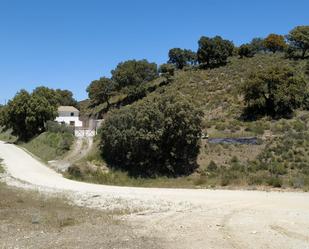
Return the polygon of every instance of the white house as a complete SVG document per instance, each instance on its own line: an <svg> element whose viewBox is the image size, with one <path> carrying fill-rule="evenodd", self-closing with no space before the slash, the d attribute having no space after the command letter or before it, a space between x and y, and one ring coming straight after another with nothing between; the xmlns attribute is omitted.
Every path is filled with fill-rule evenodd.
<svg viewBox="0 0 309 249"><path fill-rule="evenodd" d="M58 123L65 124L75 127L81 127L83 126L83 122L79 120L79 110L72 106L61 106L59 107L58 108L58 117L54 120L58 122Z"/></svg>

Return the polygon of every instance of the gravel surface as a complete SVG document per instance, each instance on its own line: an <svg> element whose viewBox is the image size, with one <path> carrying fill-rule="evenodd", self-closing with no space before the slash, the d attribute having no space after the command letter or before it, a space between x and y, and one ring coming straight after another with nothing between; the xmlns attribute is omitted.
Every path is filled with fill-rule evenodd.
<svg viewBox="0 0 309 249"><path fill-rule="evenodd" d="M230 190L174 189L120 187L100 185L78 182L66 179L29 155L24 151L13 145L0 142L0 158L4 158L4 164L8 175L2 179L9 184L24 188L32 188L48 193L58 193L64 195L77 205L108 210L125 209L135 211L125 217L139 234L145 235L154 234L163 241L165 248L282 248L309 249L309 194L297 192L273 192Z"/></svg>

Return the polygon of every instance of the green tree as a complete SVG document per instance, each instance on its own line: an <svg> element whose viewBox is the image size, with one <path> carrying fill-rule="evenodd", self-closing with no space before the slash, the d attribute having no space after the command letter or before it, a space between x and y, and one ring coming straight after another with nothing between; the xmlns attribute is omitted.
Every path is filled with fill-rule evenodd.
<svg viewBox="0 0 309 249"><path fill-rule="evenodd" d="M6 127L7 123L7 106L0 105L0 128L5 127Z"/></svg>
<svg viewBox="0 0 309 249"><path fill-rule="evenodd" d="M46 98L34 95L31 95L31 96L29 100L28 105L26 112L26 116L27 115L25 120L28 137L26 138L30 138L45 131L45 126L46 122L50 120L54 120L56 116L56 108L50 104Z"/></svg>
<svg viewBox="0 0 309 249"><path fill-rule="evenodd" d="M27 91L21 90L13 99L9 101L6 110L6 128L12 128L13 134L18 136L22 140L27 140L33 137L33 136L42 132L45 130L45 122L49 120L53 120L55 118L56 110L54 106L52 106L46 98L35 94L30 95Z"/></svg>
<svg viewBox="0 0 309 249"><path fill-rule="evenodd" d="M185 49L184 51L187 61L188 64L192 66L197 64L197 53L191 50Z"/></svg>
<svg viewBox="0 0 309 249"><path fill-rule="evenodd" d="M172 48L174 49L169 50L169 58L168 63L174 64L177 69L182 69L189 64L192 65L194 65L197 59L196 55L193 51L185 49L176 48Z"/></svg>
<svg viewBox="0 0 309 249"><path fill-rule="evenodd" d="M157 66L155 63L150 63L146 60L129 60L118 64L115 70L112 70L112 80L117 83L118 87L121 88L130 86L134 85L136 86L146 82L148 82L158 77L158 73Z"/></svg>
<svg viewBox="0 0 309 249"><path fill-rule="evenodd" d="M292 114L293 110L302 106L308 91L307 90L307 85L305 81L302 77L297 76L293 70L287 67L280 67L276 66L271 68L253 73L243 87L244 99L247 106L246 111L247 114L256 115L269 115L273 117L288 116Z"/></svg>
<svg viewBox="0 0 309 249"><path fill-rule="evenodd" d="M35 96L39 96L44 98L48 101L50 105L57 107L59 104L59 98L54 89L49 88L44 86L39 86L34 89L32 94Z"/></svg>
<svg viewBox="0 0 309 249"><path fill-rule="evenodd" d="M46 87L42 86L35 88L32 94L37 96L44 97L51 105L56 107L61 106L73 106L77 107L77 102L73 97L73 95L71 91L67 90L56 89L56 90Z"/></svg>
<svg viewBox="0 0 309 249"><path fill-rule="evenodd" d="M234 46L232 42L231 41L222 39L219 35L213 38L206 37L202 36L204 37L201 37L198 43L199 46L197 54L198 62L203 65L209 67L211 67L221 65L226 63L227 62L227 58L233 54Z"/></svg>
<svg viewBox="0 0 309 249"><path fill-rule="evenodd" d="M152 100L147 99L113 112L106 119L101 130L102 142L101 146L103 155L106 160L109 164L127 171L134 175L151 176L161 175L174 176L192 173L196 166L196 160L199 150L199 141L201 133L202 114L193 104L183 97L174 96L163 96Z"/></svg>
<svg viewBox="0 0 309 249"><path fill-rule="evenodd" d="M244 44L240 46L238 52L238 56L239 54L240 58L247 57L253 57L255 53L254 49L253 48L250 44Z"/></svg>
<svg viewBox="0 0 309 249"><path fill-rule="evenodd" d="M55 91L58 101L58 105L63 106L71 106L78 107L78 103L74 97L72 92L68 90L56 89Z"/></svg>
<svg viewBox="0 0 309 249"><path fill-rule="evenodd" d="M166 78L167 83L169 83L173 80L175 72L175 68L174 65L170 64L162 64L159 69L159 71L161 75L162 76Z"/></svg>
<svg viewBox="0 0 309 249"><path fill-rule="evenodd" d="M107 103L107 108L109 108L110 104L109 102L110 98L113 94L116 88L116 84L111 79L104 77L103 77L98 80L95 80L91 82L87 89L88 95L93 104L96 105L103 103Z"/></svg>
<svg viewBox="0 0 309 249"><path fill-rule="evenodd" d="M264 39L259 37L256 37L251 40L250 44L252 48L255 53L265 52L266 49L264 45Z"/></svg>
<svg viewBox="0 0 309 249"><path fill-rule="evenodd" d="M26 124L27 112L29 101L31 96L30 95L26 90L21 90L13 99L8 102L7 113L7 120L6 128L12 128L14 134L19 136L21 138L20 139L24 140L29 137Z"/></svg>
<svg viewBox="0 0 309 249"><path fill-rule="evenodd" d="M287 36L287 37L289 44L289 46L293 49L302 51L301 52L301 57L304 58L305 58L307 50L308 52L309 50L309 26L298 26L291 30Z"/></svg>
<svg viewBox="0 0 309 249"><path fill-rule="evenodd" d="M285 36L275 34L271 34L266 37L268 38L265 38L264 43L265 48L266 48L270 51L274 53L278 51L283 51L286 47L286 43L284 37Z"/></svg>

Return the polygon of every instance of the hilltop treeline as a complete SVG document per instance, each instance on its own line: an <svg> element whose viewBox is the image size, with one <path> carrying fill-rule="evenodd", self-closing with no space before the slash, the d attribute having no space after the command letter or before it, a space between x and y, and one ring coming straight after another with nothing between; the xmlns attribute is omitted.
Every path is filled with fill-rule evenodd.
<svg viewBox="0 0 309 249"><path fill-rule="evenodd" d="M251 42L237 47L230 41L218 36L212 38L203 36L198 40L198 48L196 52L188 49L172 48L168 54L169 58L167 62L159 67L154 63L143 60L139 61L131 60L119 64L111 73L112 78L103 78L93 81L88 88L89 97L93 106L107 102L107 111L111 106L110 99L119 94L135 93L134 101L145 98L149 81L154 80L159 77L166 83L158 86L173 83L176 91L167 93L163 89L157 91L156 97L149 102L147 98L118 112L111 112L103 125L101 135L103 156L110 164L123 169L149 175L163 174L174 175L190 172L194 158L184 151L190 150L197 157L198 153L194 153L199 147L199 138L188 142L188 137L196 137L197 133L195 129L202 129L201 122L196 119L190 121L192 127L179 125L178 130L172 125L179 124L184 124L188 121L191 113L198 113L197 106L191 105L191 109L179 110L183 115L173 119L172 111L169 115L163 115L166 111L164 106L157 111L156 107L158 98L170 99L168 103L176 102L179 106L190 100L191 96L179 98L177 90L177 82L173 82L175 73L180 70L199 70L210 69L227 65L229 56L242 58L251 57L258 53L271 54L282 52L282 56L291 59L307 59L308 49L309 26L300 26L295 28L286 36L271 34L264 38L253 38ZM304 72L298 72L292 67L275 65L268 68L257 68L238 90L243 95L244 110L239 118L247 120L268 116L272 118L290 117L295 109L302 108L308 108L309 95L307 77ZM166 128L170 132L165 134L164 141L173 137L175 143L166 144L162 142L160 137ZM190 143L190 147L183 146L183 150L179 149L185 143ZM178 159L183 156L187 157L187 161ZM148 107L150 111L145 111Z"/></svg>
<svg viewBox="0 0 309 249"><path fill-rule="evenodd" d="M304 59L308 58L309 48L309 43L308 39L309 33L309 26L297 26L286 35L270 34L265 38L253 38L250 43L243 44L238 47L234 45L232 41L223 38L219 36L211 37L202 36L198 42L198 48L196 52L189 49L173 48L169 50L167 63L158 67L155 63L151 63L146 60L130 60L119 63L115 69L111 71L112 78L103 77L92 82L87 89L88 94L92 107L105 103L107 104L106 112L110 106L110 99L114 96L119 94L119 92L129 95L132 102L146 96L148 90L146 84L155 79L160 75L170 83L176 70L201 69L213 68L225 65L229 57L234 56L239 56L240 58L251 57L258 53L271 53L284 52L286 58L295 59Z"/></svg>

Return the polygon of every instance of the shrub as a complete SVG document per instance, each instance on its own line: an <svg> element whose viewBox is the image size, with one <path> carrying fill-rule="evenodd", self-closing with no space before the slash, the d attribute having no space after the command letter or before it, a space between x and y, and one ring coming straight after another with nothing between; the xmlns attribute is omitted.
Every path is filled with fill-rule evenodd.
<svg viewBox="0 0 309 249"><path fill-rule="evenodd" d="M71 145L72 143L71 139L63 137L63 139L59 141L57 148L58 146L58 148L61 152L70 150Z"/></svg>
<svg viewBox="0 0 309 249"><path fill-rule="evenodd" d="M159 69L160 74L165 78L166 78L167 83L171 82L173 80L175 72L175 66L171 64L162 64Z"/></svg>
<svg viewBox="0 0 309 249"><path fill-rule="evenodd" d="M262 135L264 134L265 126L264 128L263 124L256 122L252 123L249 123L247 127L246 126L245 131L249 131L257 135Z"/></svg>
<svg viewBox="0 0 309 249"><path fill-rule="evenodd" d="M73 165L69 167L68 170L69 175L74 177L77 178L81 178L83 176L81 168L77 165Z"/></svg>
<svg viewBox="0 0 309 249"><path fill-rule="evenodd" d="M113 112L106 120L103 125L101 132L102 142L101 147L103 155L106 160L110 165L126 170L132 174L145 176L166 175L176 176L190 173L196 168L196 160L199 150L199 140L201 135L202 117L202 113L191 104L188 100L181 96L169 95L152 100L148 99Z"/></svg>
<svg viewBox="0 0 309 249"><path fill-rule="evenodd" d="M306 123L303 122L299 120L295 120L292 124L293 124L293 127L296 132L300 132L308 130L307 129Z"/></svg>
<svg viewBox="0 0 309 249"><path fill-rule="evenodd" d="M283 164L276 162L271 162L269 166L270 172L276 175L283 175L287 173L287 170Z"/></svg>
<svg viewBox="0 0 309 249"><path fill-rule="evenodd" d="M264 175L254 174L252 175L250 175L248 180L248 184L251 185L262 185L264 181L265 177Z"/></svg>
<svg viewBox="0 0 309 249"><path fill-rule="evenodd" d="M224 170L221 175L221 179L220 184L221 186L225 186L229 185L233 182L236 182L239 178L240 176L238 172L230 170Z"/></svg>
<svg viewBox="0 0 309 249"><path fill-rule="evenodd" d="M244 44L240 46L238 52L238 56L239 54L240 58L247 57L253 57L255 53L254 48L249 44Z"/></svg>
<svg viewBox="0 0 309 249"><path fill-rule="evenodd" d="M220 131L224 131L226 128L226 124L224 123L219 122L221 123L217 123L215 127L215 129L219 130Z"/></svg>
<svg viewBox="0 0 309 249"><path fill-rule="evenodd" d="M282 179L278 177L269 177L267 180L268 185L272 186L276 188L278 188L282 187Z"/></svg>
<svg viewBox="0 0 309 249"><path fill-rule="evenodd" d="M73 131L73 128L68 126L64 124L59 124L58 122L52 121L47 121L46 124L46 129L48 132L57 133L71 133L72 135Z"/></svg>
<svg viewBox="0 0 309 249"><path fill-rule="evenodd" d="M217 171L218 168L217 164L213 161L211 161L207 167L207 170L211 172Z"/></svg>

